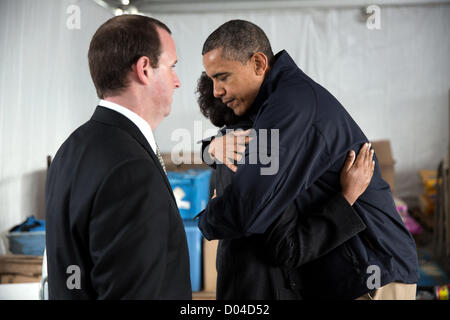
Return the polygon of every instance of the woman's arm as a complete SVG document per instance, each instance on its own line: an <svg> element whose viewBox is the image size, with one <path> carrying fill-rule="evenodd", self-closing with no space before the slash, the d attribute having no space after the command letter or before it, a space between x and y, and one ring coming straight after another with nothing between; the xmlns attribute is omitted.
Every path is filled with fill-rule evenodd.
<svg viewBox="0 0 450 320"><path fill-rule="evenodd" d="M290 268L296 268L329 252L365 229L365 225L352 206L357 199L366 189L370 182L374 170L373 153L369 144L365 144L361 149L355 161L355 152L350 151L342 170L340 179L342 191L329 199L323 206L316 211L300 215L294 201L285 211L269 228L265 234L265 243L268 250L268 257L273 264Z"/></svg>

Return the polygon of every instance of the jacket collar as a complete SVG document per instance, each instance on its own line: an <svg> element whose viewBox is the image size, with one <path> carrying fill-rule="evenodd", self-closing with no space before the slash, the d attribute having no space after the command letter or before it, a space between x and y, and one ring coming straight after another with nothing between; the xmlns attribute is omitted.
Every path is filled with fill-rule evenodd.
<svg viewBox="0 0 450 320"><path fill-rule="evenodd" d="M97 106L91 120L99 122L119 128L123 130L129 134L138 141L140 145L144 148L153 160L158 168L166 184L169 189L173 199L175 201L171 187L166 174L163 169L160 163L158 158L152 149L148 141L139 129L133 122L123 115L115 111L101 106Z"/></svg>
<svg viewBox="0 0 450 320"><path fill-rule="evenodd" d="M290 70L300 70L296 64L290 56L284 49L276 54L274 58L275 62L269 72L266 76L259 90L258 94L255 99L247 114L252 121L254 121L257 115L261 105L268 99L271 93L275 90L280 79L285 71Z"/></svg>

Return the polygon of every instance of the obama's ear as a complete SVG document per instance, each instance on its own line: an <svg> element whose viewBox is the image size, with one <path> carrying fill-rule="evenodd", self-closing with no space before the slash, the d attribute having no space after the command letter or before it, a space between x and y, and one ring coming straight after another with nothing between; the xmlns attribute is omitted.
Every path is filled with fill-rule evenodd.
<svg viewBox="0 0 450 320"><path fill-rule="evenodd" d="M269 66L269 62L267 57L264 53L260 52L255 52L251 58L254 67L254 71L256 75L260 76L264 75L267 70Z"/></svg>

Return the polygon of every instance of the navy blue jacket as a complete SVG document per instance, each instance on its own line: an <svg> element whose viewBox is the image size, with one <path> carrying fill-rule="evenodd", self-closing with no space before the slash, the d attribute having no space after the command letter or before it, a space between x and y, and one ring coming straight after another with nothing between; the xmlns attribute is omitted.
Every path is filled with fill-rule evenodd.
<svg viewBox="0 0 450 320"><path fill-rule="evenodd" d="M239 165L232 182L224 191L223 195L212 200L199 217L199 227L207 239L228 239L263 233L294 199L302 213L318 207L327 199L340 190L339 176L347 154L350 148L358 152L361 145L368 140L355 122L333 95L302 72L286 52L282 51L275 56L275 63L266 77L254 102L247 114L253 122L257 138L251 141L246 151L244 164ZM375 171L369 187L354 204L354 208L367 226L365 230L328 254L301 267L296 274L306 282L303 297L308 298L341 298L354 299L372 290L368 284L374 274L369 265L379 267L381 286L391 282L414 283L418 282L418 263L415 243L396 210L389 186L381 177L378 161L375 154ZM249 164L255 149L251 144L268 140L265 152L273 158L279 158L277 174L263 175L260 170L271 166L260 161L256 164ZM279 147L272 150L270 129L279 129ZM260 129L268 129L267 139L263 139Z"/></svg>

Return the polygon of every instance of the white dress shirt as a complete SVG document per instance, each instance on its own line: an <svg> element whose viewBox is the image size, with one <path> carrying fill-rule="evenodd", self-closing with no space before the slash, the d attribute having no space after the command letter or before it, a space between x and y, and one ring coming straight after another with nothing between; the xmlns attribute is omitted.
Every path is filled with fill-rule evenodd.
<svg viewBox="0 0 450 320"><path fill-rule="evenodd" d="M129 109L115 103L101 99L99 105L104 107L115 111L125 116L136 125L147 140L155 154L157 154L156 144L152 130L150 124L141 117Z"/></svg>

